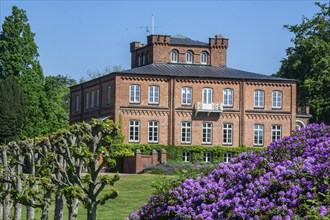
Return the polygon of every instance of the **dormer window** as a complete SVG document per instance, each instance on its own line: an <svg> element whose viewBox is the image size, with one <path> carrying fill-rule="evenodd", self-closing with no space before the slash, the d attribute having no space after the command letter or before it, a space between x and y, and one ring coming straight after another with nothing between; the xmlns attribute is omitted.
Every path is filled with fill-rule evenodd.
<svg viewBox="0 0 330 220"><path fill-rule="evenodd" d="M186 63L187 63L191 64L193 60L193 53L190 51L189 50L186 54Z"/></svg>
<svg viewBox="0 0 330 220"><path fill-rule="evenodd" d="M178 61L178 51L174 50L171 52L171 62L173 63L177 63Z"/></svg>
<svg viewBox="0 0 330 220"><path fill-rule="evenodd" d="M141 55L139 55L138 58L138 66L141 66Z"/></svg>
<svg viewBox="0 0 330 220"><path fill-rule="evenodd" d="M202 52L201 55L201 61L200 59L201 64L207 64L208 62L208 54L206 52Z"/></svg>

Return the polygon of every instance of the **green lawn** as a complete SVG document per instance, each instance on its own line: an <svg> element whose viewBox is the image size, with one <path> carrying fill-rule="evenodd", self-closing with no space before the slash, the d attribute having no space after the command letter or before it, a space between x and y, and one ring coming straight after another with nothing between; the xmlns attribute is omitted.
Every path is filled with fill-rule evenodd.
<svg viewBox="0 0 330 220"><path fill-rule="evenodd" d="M109 200L105 205L99 207L97 211L97 220L104 220L123 219L133 212L138 209L144 204L148 201L154 190L151 186L152 182L159 179L164 177L159 175L143 174L131 174L129 175L120 175L120 180L115 183L115 188L119 190L119 196L113 200ZM86 210L81 204L80 206L78 215L78 219L86 219ZM53 219L54 208L54 204L53 202L49 215L49 219ZM40 219L40 211L36 209L36 219ZM64 213L64 219L67 219L67 210L65 206ZM105 192L110 188L105 188L104 191ZM171 176L164 176L167 178L171 178ZM25 218L25 211L23 215Z"/></svg>

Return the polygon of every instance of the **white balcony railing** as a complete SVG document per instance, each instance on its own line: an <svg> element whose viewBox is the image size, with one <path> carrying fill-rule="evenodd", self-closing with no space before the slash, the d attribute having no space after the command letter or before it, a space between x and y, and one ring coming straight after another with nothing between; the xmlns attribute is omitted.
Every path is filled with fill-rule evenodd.
<svg viewBox="0 0 330 220"><path fill-rule="evenodd" d="M204 104L200 102L196 102L195 105L195 115L196 117L199 112L207 112L208 114L208 115L212 112L219 113L223 112L223 103L216 103Z"/></svg>

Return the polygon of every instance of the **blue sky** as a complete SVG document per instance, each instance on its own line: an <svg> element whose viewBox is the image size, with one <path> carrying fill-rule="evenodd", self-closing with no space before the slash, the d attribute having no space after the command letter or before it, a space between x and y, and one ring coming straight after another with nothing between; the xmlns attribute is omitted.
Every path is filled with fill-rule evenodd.
<svg viewBox="0 0 330 220"><path fill-rule="evenodd" d="M14 4L26 11L32 30L36 35L35 40L39 48L40 60L45 75L54 75L61 74L70 76L77 80L83 77L87 78L86 71L103 70L106 66L121 65L123 69L130 69L130 60L129 43L135 41L146 42L146 29L141 27L151 26L151 18L154 14L155 26L155 34L162 34L173 35L180 34L199 41L208 42L208 37L214 37L217 33L229 38L229 46L227 56L227 66L233 68L269 75L276 72L279 68L281 59L285 57L285 51L291 44L290 40L294 35L282 27L286 24L292 25L301 23L303 15L310 18L319 10L312 1L191 1L74 1L37 1L20 1L0 0L0 22L3 23L5 16L11 15L11 8Z"/></svg>

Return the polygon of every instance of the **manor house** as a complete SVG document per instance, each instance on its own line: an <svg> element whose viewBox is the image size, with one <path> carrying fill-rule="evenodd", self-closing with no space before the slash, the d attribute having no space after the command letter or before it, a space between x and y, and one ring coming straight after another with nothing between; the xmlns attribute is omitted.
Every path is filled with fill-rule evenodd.
<svg viewBox="0 0 330 220"><path fill-rule="evenodd" d="M122 118L123 133L125 137L125 143L191 145L206 145L237 146L242 145L260 147L268 146L272 142L290 134L292 130L306 126L309 116L309 108L300 108L296 106L296 80L280 78L229 68L226 64L226 56L228 45L228 39L218 35L205 42L198 41L179 35L175 36L161 35L149 35L146 44L135 42L130 43L131 61L131 69L118 72L113 72L99 78L71 87L70 123L89 121L93 118L103 119L108 118L112 119L117 123Z"/></svg>

